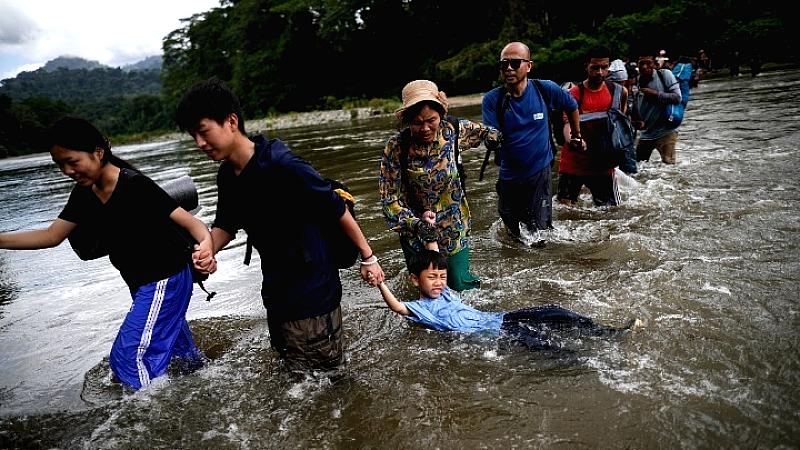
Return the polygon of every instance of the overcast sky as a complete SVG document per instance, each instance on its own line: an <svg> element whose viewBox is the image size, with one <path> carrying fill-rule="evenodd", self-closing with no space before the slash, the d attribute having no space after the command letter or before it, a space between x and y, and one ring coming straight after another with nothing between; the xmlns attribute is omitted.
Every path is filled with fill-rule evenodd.
<svg viewBox="0 0 800 450"><path fill-rule="evenodd" d="M181 27L180 19L219 6L219 0L0 0L0 80L15 77L19 72L35 70L47 62L60 56L76 56L113 67L137 62L149 56L161 53L162 39L170 32Z"/></svg>

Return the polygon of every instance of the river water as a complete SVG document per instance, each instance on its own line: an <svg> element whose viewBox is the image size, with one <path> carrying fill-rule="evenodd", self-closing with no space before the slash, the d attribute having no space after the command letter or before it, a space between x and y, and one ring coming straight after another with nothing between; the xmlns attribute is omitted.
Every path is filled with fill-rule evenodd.
<svg viewBox="0 0 800 450"><path fill-rule="evenodd" d="M0 448L216 448L220 449L299 448L800 448L800 254L799 71L779 71L728 79L707 80L694 90L678 144L678 165L661 165L656 154L622 190L624 205L596 210L586 194L578 207L555 206L555 232L545 248L528 248L508 238L497 216L493 166L483 182L476 181L484 148L464 153L469 172L468 193L474 216L472 268L483 280L482 288L464 293L465 302L484 310L510 310L553 302L615 326L640 317L646 327L613 339L570 339L562 352L539 353L503 346L491 338L429 332L406 321L385 308L376 289L363 285L355 269L343 270L345 327L350 363L340 376L291 379L278 372L259 296L258 258L246 268L242 236L219 254L220 269L206 284L219 293L210 303L198 288L187 315L199 346L214 360L205 368L188 376L163 377L146 391L130 393L109 382L107 353L131 301L122 281L106 260L80 262L67 245L40 251L0 251ZM275 133L325 175L347 181L358 200L357 216L399 297L414 296L395 234L387 230L378 205L377 181L380 153L395 124L391 118L379 117L338 124L285 130ZM57 216L72 186L44 154L0 160L0 232L43 227ZM215 164L194 150L190 140L121 147L115 151L161 183L188 173L200 188L201 219L210 224L215 206ZM479 106L455 110L462 117L480 119Z"/></svg>

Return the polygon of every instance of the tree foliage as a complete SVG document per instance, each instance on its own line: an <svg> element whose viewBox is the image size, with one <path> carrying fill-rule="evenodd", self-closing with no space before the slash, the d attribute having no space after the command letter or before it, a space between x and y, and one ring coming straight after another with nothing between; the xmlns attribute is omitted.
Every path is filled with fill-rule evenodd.
<svg viewBox="0 0 800 450"><path fill-rule="evenodd" d="M68 113L81 115L96 123L105 133L114 134L173 128L173 110L183 92L196 81L214 77L223 80L238 93L247 119L278 113L339 107L346 101L397 97L407 81L423 78L434 80L450 95L484 92L499 84L496 62L503 46L510 41L524 41L531 49L535 77L574 82L585 76L580 55L598 42L609 46L615 55L632 58L666 49L669 56L694 55L702 48L720 68L734 51L745 62L752 58L770 62L797 62L797 41L790 33L790 3L776 0L726 0L719 2L680 0L615 4L588 1L502 0L465 4L416 0L221 0L218 7L188 18L163 39L163 71L127 72L117 69L35 71L21 74L0 86L0 114L4 120L0 134L0 155L21 152L31 143L25 136L45 128L55 114Z"/></svg>

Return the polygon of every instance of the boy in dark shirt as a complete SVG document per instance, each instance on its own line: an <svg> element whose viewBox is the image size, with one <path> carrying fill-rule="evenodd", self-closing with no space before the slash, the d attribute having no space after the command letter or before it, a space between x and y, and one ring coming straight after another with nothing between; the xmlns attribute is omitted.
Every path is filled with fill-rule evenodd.
<svg viewBox="0 0 800 450"><path fill-rule="evenodd" d="M278 351L290 370L334 369L343 361L343 339L340 301L342 290L338 269L334 263L324 227L340 226L360 251L362 279L383 280L384 274L360 229L341 198L308 162L295 155L279 140L266 138L259 134L250 138L246 135L240 105L235 95L222 82L211 80L197 83L185 93L178 106L177 119L181 129L188 131L201 151L214 161L221 161L217 179L218 191L217 211L211 232L215 254L231 241L240 229L245 229L250 243L260 252L263 278L262 299L267 312L272 347ZM210 273L216 270L216 260L198 252L196 259L208 262L203 269Z"/></svg>

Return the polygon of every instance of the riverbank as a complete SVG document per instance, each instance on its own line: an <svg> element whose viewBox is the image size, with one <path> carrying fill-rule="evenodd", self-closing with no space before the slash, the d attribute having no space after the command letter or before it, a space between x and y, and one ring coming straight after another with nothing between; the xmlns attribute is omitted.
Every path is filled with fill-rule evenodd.
<svg viewBox="0 0 800 450"><path fill-rule="evenodd" d="M245 128L249 133L316 125L338 122L344 122L366 118L393 114L393 111L387 111L381 108L362 107L349 109L292 113L274 117L249 120L245 120ZM448 97L451 107L456 107L474 105L479 105L483 97L483 93L477 94ZM170 133L156 137L150 141L182 140L189 139L188 135L184 133Z"/></svg>
<svg viewBox="0 0 800 450"><path fill-rule="evenodd" d="M245 126L248 133L261 132L338 122L346 122L354 120L393 114L393 112L379 107L361 107L352 109L300 112L265 118L246 120ZM448 97L451 107L467 106L480 104L484 93ZM143 138L139 142L155 142L173 140L189 140L188 134L175 132ZM793 63L767 63L761 68L761 72L798 68L798 64ZM718 78L731 77L728 67L704 74L700 81ZM750 75L750 67L741 65L740 76L745 74Z"/></svg>

